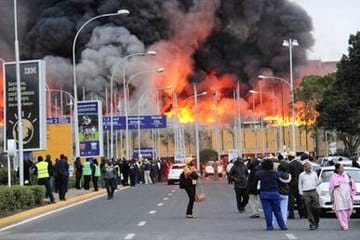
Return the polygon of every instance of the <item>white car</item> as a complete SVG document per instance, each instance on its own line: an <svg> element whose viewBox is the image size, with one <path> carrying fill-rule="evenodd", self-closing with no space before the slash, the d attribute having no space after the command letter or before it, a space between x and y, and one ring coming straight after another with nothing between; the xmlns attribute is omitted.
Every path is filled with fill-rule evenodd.
<svg viewBox="0 0 360 240"><path fill-rule="evenodd" d="M171 165L167 178L168 176L168 185L174 184L175 182L179 182L179 179L181 174L184 170L185 164L181 163L176 163Z"/></svg>
<svg viewBox="0 0 360 240"><path fill-rule="evenodd" d="M330 200L329 185L329 181L331 176L334 172L335 167L334 166L331 166L327 167L323 167L320 169L319 176L320 181L321 179L321 184L317 187L317 191L319 195L319 200L320 204L321 212L324 213L328 211L332 211L332 204ZM360 169L358 168L348 167L344 167L346 173L355 181L357 192L355 197L354 198L354 203L353 205L357 215L359 215L360 213Z"/></svg>
<svg viewBox="0 0 360 240"><path fill-rule="evenodd" d="M349 158L341 156L329 156L327 157L323 157L319 159L319 162L321 166L330 166L331 162L334 164L338 163L339 162L343 164L343 166L347 166L351 167L352 165L352 160L349 159Z"/></svg>
<svg viewBox="0 0 360 240"><path fill-rule="evenodd" d="M212 176L213 176L215 172L214 170L214 166L209 164L205 168L205 177ZM224 172L223 166L220 163L217 167L217 169L218 177L222 177Z"/></svg>

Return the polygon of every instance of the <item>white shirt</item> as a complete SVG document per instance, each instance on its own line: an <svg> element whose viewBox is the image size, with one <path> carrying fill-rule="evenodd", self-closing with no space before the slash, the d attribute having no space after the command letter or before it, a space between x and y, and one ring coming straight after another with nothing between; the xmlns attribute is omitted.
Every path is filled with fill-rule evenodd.
<svg viewBox="0 0 360 240"><path fill-rule="evenodd" d="M320 183L319 179L316 173L312 171L310 173L306 173L305 171L299 175L298 184L299 194L302 195L304 191L316 190L317 187Z"/></svg>

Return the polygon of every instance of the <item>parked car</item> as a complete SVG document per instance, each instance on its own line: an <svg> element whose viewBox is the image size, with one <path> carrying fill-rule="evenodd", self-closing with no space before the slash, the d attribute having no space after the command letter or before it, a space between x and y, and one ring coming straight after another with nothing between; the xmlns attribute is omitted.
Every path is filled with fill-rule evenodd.
<svg viewBox="0 0 360 240"><path fill-rule="evenodd" d="M179 179L181 174L184 170L185 164L183 163L176 163L171 165L167 178L168 176L168 185L171 185L177 183L175 182L179 182Z"/></svg>
<svg viewBox="0 0 360 240"><path fill-rule="evenodd" d="M335 167L333 166L329 166L327 167L323 167L320 169L319 176L320 181L321 179L321 184L317 187L317 191L319 195L319 199L321 211L323 214L329 211L332 211L332 204L330 200L329 185L329 181L331 176L334 172ZM355 181L357 191L355 196L354 199L353 205L357 215L360 215L360 169L358 168L348 167L344 167L345 172Z"/></svg>
<svg viewBox="0 0 360 240"><path fill-rule="evenodd" d="M205 167L205 169L204 173L205 177L212 176L214 176L215 172L214 167L215 164L213 162L209 162ZM224 173L224 169L222 164L217 164L217 169L218 177L222 177Z"/></svg>
<svg viewBox="0 0 360 240"><path fill-rule="evenodd" d="M351 167L352 166L352 162L349 158L341 156L330 156L326 157L321 157L319 160L319 164L322 166L330 166L339 162L340 162L344 165L342 166L347 166Z"/></svg>

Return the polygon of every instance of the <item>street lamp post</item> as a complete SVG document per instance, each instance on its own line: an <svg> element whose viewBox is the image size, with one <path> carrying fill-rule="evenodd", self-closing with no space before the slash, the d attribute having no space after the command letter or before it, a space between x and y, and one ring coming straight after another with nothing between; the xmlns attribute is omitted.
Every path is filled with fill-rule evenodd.
<svg viewBox="0 0 360 240"><path fill-rule="evenodd" d="M295 39L289 38L289 40L284 40L283 42L283 46L285 46L289 48L290 68L290 86L291 92L292 120L292 133L293 151L296 155L296 145L295 118L295 109L294 92L294 88L293 69L293 59L292 55L293 47L297 46L299 45L297 40Z"/></svg>
<svg viewBox="0 0 360 240"><path fill-rule="evenodd" d="M127 15L131 12L125 9L120 9L122 10L119 10L115 13L104 14L96 16L86 21L79 29L76 33L76 34L73 41L72 48L72 52L73 72L73 81L74 101L74 109L73 113L74 115L75 135L75 145L76 155L80 154L79 153L79 143L78 126L77 105L78 101L77 88L76 67L75 51L77 38L78 38L79 34L84 27L91 22L95 20L100 18L113 16L120 15Z"/></svg>
<svg viewBox="0 0 360 240"><path fill-rule="evenodd" d="M164 71L166 69L162 68L157 68L159 69L154 69L146 70L136 73L130 76L127 82L126 81L124 76L123 74L124 98L124 104L125 122L126 130L125 134L126 152L126 158L128 159L130 158L129 154L130 154L129 140L128 117L128 101L129 97L128 95L129 91L128 90L129 83L134 79L140 75L148 73L152 73L156 72L160 73ZM146 55L150 54L151 55L157 54L153 52L149 52Z"/></svg>
<svg viewBox="0 0 360 240"><path fill-rule="evenodd" d="M290 80L290 84L286 79L280 77L274 76L258 75L259 78L266 79L275 79L285 83L289 86L290 90L291 98L291 103L292 121L292 136L293 150L295 154L296 152L296 144L295 119L295 112L294 93L294 86L293 81L291 76ZM284 139L283 139L284 141L286 140ZM294 44L293 42L292 44ZM294 46L296 46L295 44ZM292 64L291 65L292 67ZM292 77L292 74L291 75Z"/></svg>
<svg viewBox="0 0 360 240"><path fill-rule="evenodd" d="M154 51L146 51L148 52L140 53L136 53L128 55L122 59L122 76L123 86L124 104L125 124L125 135L126 155L126 159L128 159L130 158L129 153L130 153L129 148L129 138L128 119L127 99L127 90L125 86L126 86L126 81L125 64L127 59L131 57L138 56L154 55L158 54ZM111 122L111 129L113 128L112 121ZM111 84L112 86L112 82L111 80Z"/></svg>
<svg viewBox="0 0 360 240"><path fill-rule="evenodd" d="M255 144L255 148L254 153L256 159L257 157L258 148L257 143L257 127L255 125L255 120L253 120L254 122L254 128ZM253 114L255 114L255 105L254 96L252 96L252 104ZM250 89L249 93L253 94L257 93L257 91L251 90Z"/></svg>
<svg viewBox="0 0 360 240"><path fill-rule="evenodd" d="M220 161L221 157L220 139L220 135L219 130L220 130L219 121L218 104L218 102L217 89L214 93L214 97L215 111L215 118L216 130L215 134L216 144L218 159L216 160Z"/></svg>
<svg viewBox="0 0 360 240"><path fill-rule="evenodd" d="M197 94L197 91L196 84L194 81L193 86L194 95L195 109L195 131L196 149L196 158L197 168L201 169L200 168L200 154L199 137L199 128L198 113L198 106L197 97L200 96L208 94L206 93L208 92L203 92L199 94Z"/></svg>

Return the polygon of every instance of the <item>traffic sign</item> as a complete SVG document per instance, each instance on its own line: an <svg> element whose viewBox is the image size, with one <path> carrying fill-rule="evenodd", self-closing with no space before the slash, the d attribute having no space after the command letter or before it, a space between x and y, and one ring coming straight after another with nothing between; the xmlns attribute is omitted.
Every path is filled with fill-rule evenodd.
<svg viewBox="0 0 360 240"><path fill-rule="evenodd" d="M128 116L128 129L132 130L140 128L141 129L150 129L165 128L167 127L167 123L166 116L164 115L143 115L139 116ZM116 129L126 129L125 120L125 116L113 116L113 128ZM109 130L111 126L111 118L110 116L107 116L103 117L103 124L104 130Z"/></svg>

